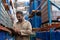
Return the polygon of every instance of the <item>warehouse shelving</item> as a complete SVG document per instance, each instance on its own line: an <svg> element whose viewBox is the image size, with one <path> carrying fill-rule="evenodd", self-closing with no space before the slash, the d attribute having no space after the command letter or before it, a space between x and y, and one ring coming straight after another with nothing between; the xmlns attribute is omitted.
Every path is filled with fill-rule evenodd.
<svg viewBox="0 0 60 40"><path fill-rule="evenodd" d="M56 31L54 31L55 28L60 28L60 22L58 20L56 21L52 19L53 18L53 15L52 15L53 13L52 13L53 10L52 10L52 5L55 6L60 11L60 8L54 3L49 0L40 0L41 2L40 4L38 2L39 6L36 6L36 9L34 9L35 7L32 5L33 4L33 1L32 1L30 6L31 6L30 14L35 14L31 18L33 21L31 21L33 24L32 24L33 25L34 23L37 23L37 22L35 22L36 21L36 19L33 19L33 17L36 18L36 13L37 13L36 9L38 10L39 7L40 7L40 11L41 11L41 21L42 21L42 24L41 27L38 28L33 28L33 31L38 32L38 33L36 33L36 38L38 38L40 40L41 39L41 40L60 40L59 36L57 36L59 34L60 35L60 32L56 32ZM32 11L32 10L35 10L35 12ZM60 19L60 16L59 17L56 17ZM36 0L34 0L35 2ZM34 16L35 15L35 17ZM33 21L35 21L33 22ZM59 33L57 34L57 33ZM38 1L38 0L37 1ZM39 23L38 23L39 24ZM57 36L57 37L56 36Z"/></svg>
<svg viewBox="0 0 60 40"><path fill-rule="evenodd" d="M41 24L41 14L38 15L38 9L40 12L40 4L41 0L30 0L30 14L29 18L30 16L30 21L32 25L33 28L39 28Z"/></svg>
<svg viewBox="0 0 60 40"><path fill-rule="evenodd" d="M41 9L42 15L41 13L42 17L41 15L42 19L42 28L39 29L41 30L45 30L43 31L48 30L50 30L50 28L55 28L59 27L60 24L59 21L55 20L57 21L51 19L53 18L52 11L52 5L59 9L60 11L60 8L56 5L54 4L56 3L54 3L49 0L47 1L48 0L43 0L41 3ZM57 17L57 16L56 15L56 17ZM53 22L54 22L54 23L53 24Z"/></svg>
<svg viewBox="0 0 60 40"><path fill-rule="evenodd" d="M33 19L36 18L36 13L38 12L36 10L38 10L39 7L41 8L39 9L41 11L41 16L40 17L41 17L41 21L42 21L42 26L41 26L42 28L40 30L46 30L47 29L49 30L50 28L53 28L54 26L53 25L55 25L55 27L59 27L59 25L60 23L58 23L58 21L55 22L54 20L51 19L53 18L53 15L52 15L52 5L55 6L56 8L60 9L55 3L51 2L50 0L40 0L40 3L37 3L39 1L37 0L37 2L36 2L36 0L34 0L30 2L30 6L31 8L30 8L30 13L31 15L30 16L32 17L30 18L32 20L32 24L33 26L37 26L34 24L36 20L36 19ZM33 30L37 30L37 29L33 28ZM35 10L35 12L33 10ZM38 5L38 4L40 4ZM56 25L58 25L56 26ZM45 27L47 27L45 28ZM35 5L34 4L35 4ZM35 17L34 17L35 16ZM33 22L34 21L34 22ZM37 22L36 22L37 23ZM53 22L54 22L54 23ZM39 23L38 24L39 24ZM57 23L57 24L56 23ZM49 28L49 29L48 28Z"/></svg>

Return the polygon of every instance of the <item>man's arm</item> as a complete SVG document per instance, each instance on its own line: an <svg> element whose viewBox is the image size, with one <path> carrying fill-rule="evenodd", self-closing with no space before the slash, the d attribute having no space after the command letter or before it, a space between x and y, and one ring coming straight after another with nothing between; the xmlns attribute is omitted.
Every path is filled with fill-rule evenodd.
<svg viewBox="0 0 60 40"><path fill-rule="evenodd" d="M28 22L28 29L25 31L29 34L33 33L32 32L32 26L30 22Z"/></svg>

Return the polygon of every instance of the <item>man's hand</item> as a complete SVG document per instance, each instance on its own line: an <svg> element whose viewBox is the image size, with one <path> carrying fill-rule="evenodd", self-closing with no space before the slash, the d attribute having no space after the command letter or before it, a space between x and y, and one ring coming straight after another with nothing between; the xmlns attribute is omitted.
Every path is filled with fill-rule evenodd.
<svg viewBox="0 0 60 40"><path fill-rule="evenodd" d="M13 30L20 35L21 34L20 29L14 27L14 29Z"/></svg>
<svg viewBox="0 0 60 40"><path fill-rule="evenodd" d="M16 28L15 31L17 33L19 34L17 35L21 35L21 34L20 30Z"/></svg>
<svg viewBox="0 0 60 40"><path fill-rule="evenodd" d="M32 33L30 30L26 30L27 35L28 34L32 34Z"/></svg>
<svg viewBox="0 0 60 40"><path fill-rule="evenodd" d="M9 29L5 28L2 29L10 33L11 34L12 33Z"/></svg>
<svg viewBox="0 0 60 40"><path fill-rule="evenodd" d="M19 31L16 27L15 30L15 32L18 32Z"/></svg>
<svg viewBox="0 0 60 40"><path fill-rule="evenodd" d="M20 29L16 28L15 27L15 32L16 32L20 33Z"/></svg>
<svg viewBox="0 0 60 40"><path fill-rule="evenodd" d="M11 35L12 32L8 29L5 27L0 27L1 30L9 32Z"/></svg>

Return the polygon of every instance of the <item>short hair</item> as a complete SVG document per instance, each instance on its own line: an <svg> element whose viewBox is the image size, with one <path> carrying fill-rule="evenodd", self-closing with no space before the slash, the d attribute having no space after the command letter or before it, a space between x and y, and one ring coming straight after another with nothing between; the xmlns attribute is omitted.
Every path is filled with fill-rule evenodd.
<svg viewBox="0 0 60 40"><path fill-rule="evenodd" d="M23 17L23 12L21 11L17 11L16 14L21 14Z"/></svg>

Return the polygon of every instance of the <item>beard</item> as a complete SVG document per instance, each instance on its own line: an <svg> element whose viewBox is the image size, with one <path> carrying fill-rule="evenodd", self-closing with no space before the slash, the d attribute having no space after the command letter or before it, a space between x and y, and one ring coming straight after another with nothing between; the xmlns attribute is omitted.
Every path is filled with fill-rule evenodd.
<svg viewBox="0 0 60 40"><path fill-rule="evenodd" d="M18 19L18 22L22 23L22 19Z"/></svg>

